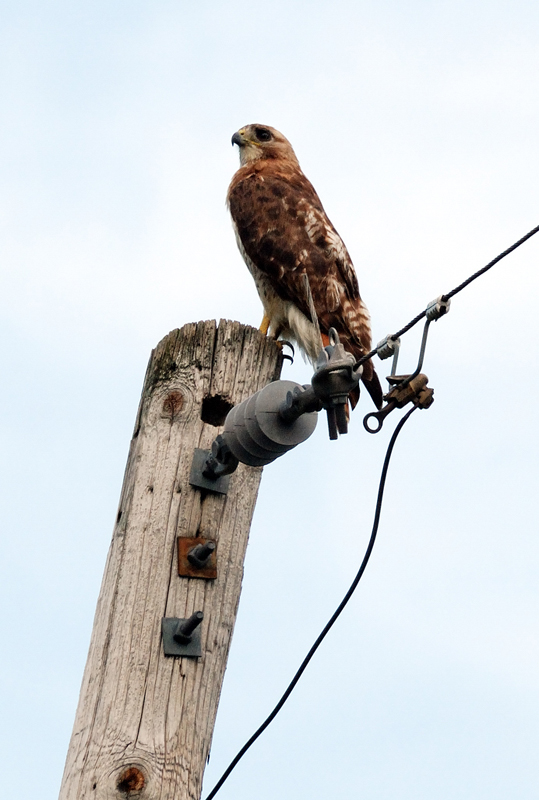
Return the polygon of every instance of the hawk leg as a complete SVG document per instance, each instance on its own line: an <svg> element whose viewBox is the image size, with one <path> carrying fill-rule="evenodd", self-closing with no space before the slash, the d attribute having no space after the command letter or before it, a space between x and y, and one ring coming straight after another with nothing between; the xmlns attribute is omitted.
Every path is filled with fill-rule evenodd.
<svg viewBox="0 0 539 800"><path fill-rule="evenodd" d="M293 363L294 348L290 341L284 340L279 340L278 338L283 330L283 326L279 326L272 332L271 336L278 348L282 351L284 345L288 345L292 352L292 356L288 355L283 355L283 358L289 360ZM267 336L271 322L268 316L265 313L260 327L260 331Z"/></svg>
<svg viewBox="0 0 539 800"><path fill-rule="evenodd" d="M263 335L267 336L270 324L270 319L265 313L259 329L263 334Z"/></svg>

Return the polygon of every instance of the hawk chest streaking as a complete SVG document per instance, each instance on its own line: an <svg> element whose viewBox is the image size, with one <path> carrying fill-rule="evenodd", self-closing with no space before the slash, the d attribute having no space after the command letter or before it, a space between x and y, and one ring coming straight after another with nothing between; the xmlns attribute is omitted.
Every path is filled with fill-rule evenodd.
<svg viewBox="0 0 539 800"><path fill-rule="evenodd" d="M232 179L227 198L240 251L253 277L264 308L264 318L260 330L273 336L293 339L311 362L315 362L321 347L320 339L311 318L304 276L308 277L312 298L324 344L328 344L329 328L335 327L346 350L358 358L371 349L371 335L369 314L360 296L356 274L349 254L342 240L328 218L314 188L302 172L291 145L283 135L269 126L254 124L243 127L232 136L232 143L239 145L241 166ZM364 364L363 381L377 407L382 405L382 388L370 360Z"/></svg>

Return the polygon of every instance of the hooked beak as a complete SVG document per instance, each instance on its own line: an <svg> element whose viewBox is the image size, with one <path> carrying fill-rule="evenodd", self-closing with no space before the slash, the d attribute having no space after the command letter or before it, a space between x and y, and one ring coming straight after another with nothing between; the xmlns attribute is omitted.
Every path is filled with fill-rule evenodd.
<svg viewBox="0 0 539 800"><path fill-rule="evenodd" d="M240 148L244 143L243 138L240 132L238 131L233 134L231 141L232 145L237 144Z"/></svg>

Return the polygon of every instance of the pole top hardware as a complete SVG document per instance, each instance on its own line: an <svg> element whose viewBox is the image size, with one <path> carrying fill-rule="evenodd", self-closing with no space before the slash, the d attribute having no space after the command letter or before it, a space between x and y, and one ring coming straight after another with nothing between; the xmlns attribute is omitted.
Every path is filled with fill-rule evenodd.
<svg viewBox="0 0 539 800"><path fill-rule="evenodd" d="M381 360L384 360L392 356L393 360L391 370L391 374L395 374L400 350L401 340L391 335L388 335L376 345L376 353Z"/></svg>
<svg viewBox="0 0 539 800"><path fill-rule="evenodd" d="M376 352L379 358L383 360L395 355L396 350L398 350L400 346L400 338L394 338L392 335L388 335L376 345Z"/></svg>
<svg viewBox="0 0 539 800"><path fill-rule="evenodd" d="M365 416L363 423L366 431L370 433L378 433L382 428L385 418L396 408L402 408L410 402L420 409L429 408L434 401L434 390L427 386L428 378L425 374L420 373L416 375L388 376L388 382L394 387L383 397L387 404L379 411L371 413ZM370 420L376 420L371 427Z"/></svg>
<svg viewBox="0 0 539 800"><path fill-rule="evenodd" d="M384 398L387 404L381 410L366 415L363 420L364 429L370 433L378 433L382 428L384 420L389 413L396 408L401 408L409 402L413 402L417 408L428 408L434 401L432 388L427 387L428 379L421 371L423 365L430 324L449 312L450 300L440 296L428 305L424 314L425 322L418 361L415 370L410 374L399 376L395 374L400 350L400 339L395 336L388 336L377 345L376 352L381 359L385 359L393 355L391 374L386 378L391 388ZM375 420L372 426L370 420Z"/></svg>
<svg viewBox="0 0 539 800"><path fill-rule="evenodd" d="M451 299L444 299L443 295L440 296L428 304L425 313L426 318L429 322L437 320L449 312L451 303Z"/></svg>
<svg viewBox="0 0 539 800"><path fill-rule="evenodd" d="M337 439L339 434L345 434L348 430L347 405L350 392L358 388L363 366L355 367L355 358L345 350L335 329L329 331L329 344L320 351L311 384L301 385L292 381L280 380L272 382L233 408L226 417L223 433L217 436L210 451L195 449L190 476L190 485L225 495L228 490L228 477L237 467L240 462L249 466L265 466L310 437L317 425L317 412L326 409L330 439Z"/></svg>
<svg viewBox="0 0 539 800"><path fill-rule="evenodd" d="M348 431L347 406L349 393L358 387L363 369L362 365L354 369L355 359L344 347L340 342L337 331L332 327L329 332L330 344L321 350L317 362L312 380L312 387L316 396L320 401L327 413L329 433L329 438L333 440L338 438L339 433L345 435Z"/></svg>
<svg viewBox="0 0 539 800"><path fill-rule="evenodd" d="M264 466L303 442L313 433L317 423L316 409L320 408L319 400L302 405L301 414L281 415L281 409L286 406L288 396L295 396L303 391L303 386L292 381L280 380L271 383L233 408L226 417L223 433L217 436L212 445L211 451L195 450L190 477L190 485L223 494L228 492L228 475L234 472L240 462L249 466Z"/></svg>

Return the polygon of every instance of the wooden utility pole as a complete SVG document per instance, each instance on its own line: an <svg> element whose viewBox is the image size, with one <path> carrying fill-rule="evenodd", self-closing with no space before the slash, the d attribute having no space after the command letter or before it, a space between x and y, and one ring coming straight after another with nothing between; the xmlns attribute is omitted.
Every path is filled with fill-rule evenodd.
<svg viewBox="0 0 539 800"><path fill-rule="evenodd" d="M189 324L165 337L151 355L128 459L117 518L98 602L89 652L59 800L115 800L128 796L151 800L199 800L204 766L208 755L226 662L240 595L244 556L262 469L240 466L231 478L228 494L222 496L193 488L188 481L195 447L208 449L221 428L228 409L279 377L282 359L276 344L252 328L228 321ZM201 609L202 658L165 657L161 635L162 617L187 618ZM216 541L217 577L213 580L178 576L177 537L198 537Z"/></svg>

